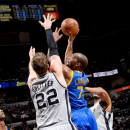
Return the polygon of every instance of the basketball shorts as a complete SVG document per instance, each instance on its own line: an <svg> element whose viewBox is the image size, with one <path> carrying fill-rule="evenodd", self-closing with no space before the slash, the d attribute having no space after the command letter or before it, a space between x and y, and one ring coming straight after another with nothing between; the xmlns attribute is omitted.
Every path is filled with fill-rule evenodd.
<svg viewBox="0 0 130 130"><path fill-rule="evenodd" d="M77 110L73 110L71 113L71 116L73 124L75 124L77 126L78 130L98 130L97 125L96 119L95 118L92 112L91 113L91 109L90 111L87 107Z"/></svg>

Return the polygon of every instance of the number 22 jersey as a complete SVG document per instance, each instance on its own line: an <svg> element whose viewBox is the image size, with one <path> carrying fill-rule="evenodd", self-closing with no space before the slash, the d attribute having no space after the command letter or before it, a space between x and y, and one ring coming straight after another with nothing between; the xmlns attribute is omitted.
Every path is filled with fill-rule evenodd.
<svg viewBox="0 0 130 130"><path fill-rule="evenodd" d="M43 130L61 130L59 129L66 130L75 130L77 129L71 120L71 109L68 94L68 90L60 84L54 74L50 72L32 81L30 92L35 108L36 112L36 121L38 129Z"/></svg>
<svg viewBox="0 0 130 130"><path fill-rule="evenodd" d="M85 99L84 98L84 90L89 81L84 72L82 71L76 71L72 70L71 73L71 78L68 84L67 83L69 96L71 107L71 109L74 110L80 109L87 106L87 103Z"/></svg>

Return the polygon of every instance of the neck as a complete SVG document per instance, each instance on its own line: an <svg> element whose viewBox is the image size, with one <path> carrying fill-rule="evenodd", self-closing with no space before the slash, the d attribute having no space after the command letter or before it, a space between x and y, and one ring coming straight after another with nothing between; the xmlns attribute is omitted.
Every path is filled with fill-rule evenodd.
<svg viewBox="0 0 130 130"><path fill-rule="evenodd" d="M94 100L94 105L99 102L100 102L100 100L96 100L95 102Z"/></svg>
<svg viewBox="0 0 130 130"><path fill-rule="evenodd" d="M48 73L49 73L48 69L47 72L43 74L39 75L37 73L37 77L43 76L44 75Z"/></svg>
<svg viewBox="0 0 130 130"><path fill-rule="evenodd" d="M7 130L5 128L5 124L4 120L0 120L0 130Z"/></svg>

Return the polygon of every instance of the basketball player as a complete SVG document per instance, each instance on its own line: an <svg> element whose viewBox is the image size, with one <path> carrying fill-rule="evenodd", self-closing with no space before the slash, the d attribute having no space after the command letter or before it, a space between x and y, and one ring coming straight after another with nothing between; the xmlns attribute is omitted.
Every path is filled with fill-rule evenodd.
<svg viewBox="0 0 130 130"><path fill-rule="evenodd" d="M67 85L63 76L62 69L62 63L58 53L58 48L53 36L51 29L51 27L52 23L56 20L51 20L52 18L52 14L51 17L48 13L47 19L43 14L44 20L43 24L41 21L39 23L44 27L47 39L47 43L48 47L50 50L49 57L50 55L50 69L48 63L46 56L42 52L36 53L35 54L35 49L31 47L30 50L29 54L30 58L29 68L30 74L28 80L28 85L30 89L31 98L32 98L35 107L36 113L36 118L37 128L40 130L75 130L77 129L73 123L72 124L70 113L71 115L71 108L69 102L68 92L67 89ZM49 67L49 72L48 70Z"/></svg>
<svg viewBox="0 0 130 130"><path fill-rule="evenodd" d="M77 126L78 130L97 130L97 124L94 116L92 112L87 108L87 104L85 99L84 98L84 90L89 81L88 80L88 79L83 71L87 66L88 64L88 60L86 56L81 53L74 53L73 55L73 41L78 33L78 31L76 35L71 35L71 32L68 41L68 45L65 54L65 64L61 65L63 66L62 69L65 80L67 84L69 96L71 107L72 122ZM62 36L63 35L58 35L60 30L60 28L58 31L57 27L55 31L53 34L54 37L57 42Z"/></svg>
<svg viewBox="0 0 130 130"><path fill-rule="evenodd" d="M5 122L5 115L3 111L3 110L0 109L0 130L12 130L12 129L6 126L4 120Z"/></svg>
<svg viewBox="0 0 130 130"><path fill-rule="evenodd" d="M98 130L113 130L113 113L111 111L112 105L111 100L107 92L102 88L101 87L95 88L86 87L85 90L85 92L89 92L93 93L94 103L94 107L93 105L90 109L93 113L96 119L98 127Z"/></svg>

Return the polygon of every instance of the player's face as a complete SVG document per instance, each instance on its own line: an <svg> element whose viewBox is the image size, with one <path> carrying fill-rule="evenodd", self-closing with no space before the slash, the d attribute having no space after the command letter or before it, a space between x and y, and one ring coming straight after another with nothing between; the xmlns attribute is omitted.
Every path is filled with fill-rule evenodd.
<svg viewBox="0 0 130 130"><path fill-rule="evenodd" d="M77 60L77 54L73 54L72 57L68 57L67 62L67 66L73 70L75 66L78 61Z"/></svg>
<svg viewBox="0 0 130 130"><path fill-rule="evenodd" d="M3 110L0 109L0 119L5 119L5 115L3 111Z"/></svg>

